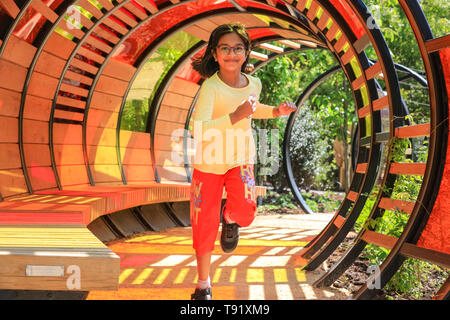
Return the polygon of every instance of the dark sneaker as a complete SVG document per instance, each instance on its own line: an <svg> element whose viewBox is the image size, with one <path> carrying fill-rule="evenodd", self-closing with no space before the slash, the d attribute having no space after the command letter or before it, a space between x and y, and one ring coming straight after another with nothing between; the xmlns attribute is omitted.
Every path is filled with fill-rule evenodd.
<svg viewBox="0 0 450 320"><path fill-rule="evenodd" d="M224 220L222 224L221 240L220 242L222 250L226 253L229 253L233 251L237 247L239 240L239 225L235 223L228 224L225 220Z"/></svg>
<svg viewBox="0 0 450 320"><path fill-rule="evenodd" d="M191 300L212 300L211 286L210 288L204 289L202 289L196 288L194 293L191 296Z"/></svg>

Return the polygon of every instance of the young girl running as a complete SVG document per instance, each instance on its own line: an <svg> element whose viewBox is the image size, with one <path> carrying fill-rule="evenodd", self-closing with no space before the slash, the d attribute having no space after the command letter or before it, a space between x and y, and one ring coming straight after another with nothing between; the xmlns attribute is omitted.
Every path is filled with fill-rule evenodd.
<svg viewBox="0 0 450 320"><path fill-rule="evenodd" d="M275 108L258 102L261 89L261 81L257 78L244 73L251 49L251 40L245 28L241 23L220 25L211 34L204 56L193 62L193 67L206 79L201 86L194 114L194 139L197 143L191 187L190 216L193 233L193 247L196 251L198 282L194 293L190 298L194 300L208 300L212 298L209 273L211 257L220 222L220 210L224 186L227 194L227 199L222 211L223 217L222 230L220 242L223 252L231 252L236 248L239 238L239 227L249 226L256 216L256 202L255 183L253 169L255 144L251 132L251 118L259 119L274 118L283 115L287 115L296 110L295 103L285 101ZM239 143L235 145L235 137Z"/></svg>

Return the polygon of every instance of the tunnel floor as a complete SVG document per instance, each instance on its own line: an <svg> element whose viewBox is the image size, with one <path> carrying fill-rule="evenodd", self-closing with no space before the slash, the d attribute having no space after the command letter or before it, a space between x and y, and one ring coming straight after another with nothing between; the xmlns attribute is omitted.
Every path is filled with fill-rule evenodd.
<svg viewBox="0 0 450 320"><path fill-rule="evenodd" d="M270 215L258 216L250 227L240 229L240 242L236 250L230 254L223 253L220 248L220 230L217 237L211 264L211 275L213 300L326 300L347 299L351 296L345 289L325 288L315 288L311 285L321 274L320 270L308 272L301 270L302 261L298 253L315 235L320 232L331 218L333 214L317 214L311 215L302 214L298 215ZM107 243L108 247L121 258L119 285L119 291L91 291L86 299L93 300L107 300L111 299L130 300L189 300L197 281L195 256L192 248L191 227L169 229L162 231L139 234L132 238Z"/></svg>

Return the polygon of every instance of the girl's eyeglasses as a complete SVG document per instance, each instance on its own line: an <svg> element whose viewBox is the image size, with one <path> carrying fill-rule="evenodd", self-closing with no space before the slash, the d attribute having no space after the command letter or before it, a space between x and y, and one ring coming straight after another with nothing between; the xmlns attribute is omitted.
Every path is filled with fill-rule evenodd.
<svg viewBox="0 0 450 320"><path fill-rule="evenodd" d="M220 45L222 46L218 46L218 48L221 54L225 55L229 55L231 52L232 50L235 55L244 55L246 50L244 46L239 46L233 47L225 45Z"/></svg>

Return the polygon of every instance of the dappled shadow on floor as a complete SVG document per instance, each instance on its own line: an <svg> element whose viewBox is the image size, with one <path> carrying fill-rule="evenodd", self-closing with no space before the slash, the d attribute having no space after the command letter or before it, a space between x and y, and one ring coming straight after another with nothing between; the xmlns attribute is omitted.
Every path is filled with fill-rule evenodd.
<svg viewBox="0 0 450 320"><path fill-rule="evenodd" d="M348 299L346 293L330 288L315 288L310 285L320 276L318 271L304 272L301 267L303 263L298 253L323 227L323 223L315 225L307 223L308 229L302 229L299 222L289 224L285 219L284 224L278 225L265 220L247 228L241 228L239 246L232 254L226 254L221 251L219 242L220 230L212 257L211 270L211 278L213 290L213 299L228 300L254 300L263 299L270 300ZM91 291L87 299L114 299L189 300L197 281L196 262L192 242L191 227L170 229L159 232L147 232L130 239L125 239L109 243L108 247L121 257L121 268L118 291Z"/></svg>

